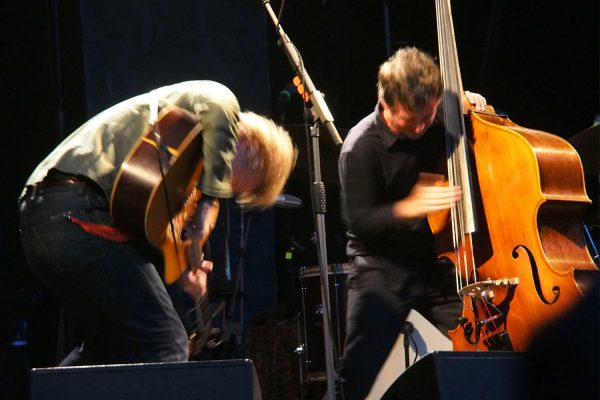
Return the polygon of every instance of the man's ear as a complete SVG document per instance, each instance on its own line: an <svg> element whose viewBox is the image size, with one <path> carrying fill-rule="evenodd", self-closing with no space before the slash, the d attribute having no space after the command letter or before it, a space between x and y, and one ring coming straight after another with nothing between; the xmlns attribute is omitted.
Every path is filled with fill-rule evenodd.
<svg viewBox="0 0 600 400"><path fill-rule="evenodd" d="M381 111L388 109L391 110L391 106L382 98L380 96L379 101Z"/></svg>

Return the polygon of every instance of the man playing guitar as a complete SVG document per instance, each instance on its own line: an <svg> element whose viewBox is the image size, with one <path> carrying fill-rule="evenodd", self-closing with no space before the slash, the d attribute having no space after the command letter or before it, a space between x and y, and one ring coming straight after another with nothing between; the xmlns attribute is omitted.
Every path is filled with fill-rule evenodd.
<svg viewBox="0 0 600 400"><path fill-rule="evenodd" d="M81 342L59 365L77 365L181 361L188 359L188 337L163 284L180 278L186 291L196 298L206 294L206 276L212 266L203 259L201 249L214 227L218 211L218 199L234 197L245 207L265 208L274 203L295 163L295 151L288 134L270 120L249 112L241 112L237 99L227 87L213 81L188 81L160 88L119 103L90 119L58 145L30 176L19 200L21 237L24 251L33 274L55 295L73 321ZM163 251L166 265L175 265L161 278L144 250L148 242Z"/></svg>

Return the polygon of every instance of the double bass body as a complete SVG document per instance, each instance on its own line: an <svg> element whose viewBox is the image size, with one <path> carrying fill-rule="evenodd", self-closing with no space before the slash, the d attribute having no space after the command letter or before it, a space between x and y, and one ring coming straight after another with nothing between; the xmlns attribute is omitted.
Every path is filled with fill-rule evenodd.
<svg viewBox="0 0 600 400"><path fill-rule="evenodd" d="M548 133L519 126L508 119L494 114L471 112L472 150L475 163L477 218L480 230L471 235L478 283L475 287L482 295L463 295L464 305L460 326L449 333L455 350L526 350L532 337L538 329L567 311L580 299L587 282L596 276L597 270L584 243L581 220L585 209L590 202L585 190L582 166L578 155L568 143L559 137Z"/></svg>

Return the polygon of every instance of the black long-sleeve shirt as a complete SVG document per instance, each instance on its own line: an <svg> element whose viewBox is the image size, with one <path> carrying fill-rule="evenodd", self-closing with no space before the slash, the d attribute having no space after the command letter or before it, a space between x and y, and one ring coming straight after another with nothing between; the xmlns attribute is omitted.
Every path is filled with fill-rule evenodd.
<svg viewBox="0 0 600 400"><path fill-rule="evenodd" d="M430 128L423 137L417 140L409 140L392 133L381 119L379 105L375 110L350 130L341 150L339 161L342 209L344 219L349 229L347 234L348 238L347 251L348 256L365 255L380 255L394 259L419 258L431 256L434 251L434 239L426 218L410 219L398 219L393 217L392 208L395 202L407 196L417 181L420 172L434 172L442 157L444 148L444 138L441 126Z"/></svg>

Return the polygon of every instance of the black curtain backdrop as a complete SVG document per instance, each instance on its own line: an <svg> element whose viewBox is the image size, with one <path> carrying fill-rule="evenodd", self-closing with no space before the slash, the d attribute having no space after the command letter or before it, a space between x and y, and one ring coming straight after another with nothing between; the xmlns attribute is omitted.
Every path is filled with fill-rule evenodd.
<svg viewBox="0 0 600 400"><path fill-rule="evenodd" d="M599 109L599 58L598 1L585 0L570 4L555 0L546 1L526 0L462 0L452 2L455 32L464 88L485 94L489 103L508 113L513 121L524 126L544 130L564 137L568 137L590 126ZM288 35L298 48L317 88L323 92L336 120L336 125L349 128L373 109L376 99L376 74L378 66L385 60L387 53L386 43L390 42L391 51L406 45L416 46L437 55L437 39L434 2L418 0L344 1L336 0L286 1L281 22ZM282 52L273 43L271 54L273 90L278 92L290 81L293 74ZM387 4L389 15L389 37L385 31L383 4ZM279 1L274 1L272 5L277 13Z"/></svg>
<svg viewBox="0 0 600 400"><path fill-rule="evenodd" d="M267 28L262 10L255 4L246 0L215 2L181 0L168 2L153 2L140 0L124 2L101 2L80 0L87 113L92 115L123 99L158 86L191 79L212 79L227 85L238 95L242 107L266 114L270 110L269 87L269 70L267 60Z"/></svg>

